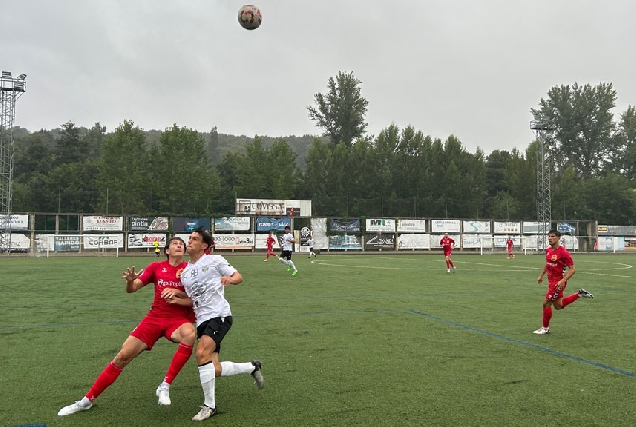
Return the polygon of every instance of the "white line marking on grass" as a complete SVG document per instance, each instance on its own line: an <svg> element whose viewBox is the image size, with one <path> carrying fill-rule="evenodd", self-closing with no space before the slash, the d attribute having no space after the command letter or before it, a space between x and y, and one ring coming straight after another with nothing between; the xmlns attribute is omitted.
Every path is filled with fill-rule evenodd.
<svg viewBox="0 0 636 427"><path fill-rule="evenodd" d="M404 268L392 267L388 267L366 266L346 265L321 262L315 262L318 264L336 267L358 268L370 269L374 269L395 270L403 270Z"/></svg>
<svg viewBox="0 0 636 427"><path fill-rule="evenodd" d="M550 354L586 364L626 376L636 378L636 374L596 362L587 360L571 355L534 344L514 339L465 325L414 310L409 310L411 313L433 320L474 332L485 335L490 337L531 348Z"/></svg>

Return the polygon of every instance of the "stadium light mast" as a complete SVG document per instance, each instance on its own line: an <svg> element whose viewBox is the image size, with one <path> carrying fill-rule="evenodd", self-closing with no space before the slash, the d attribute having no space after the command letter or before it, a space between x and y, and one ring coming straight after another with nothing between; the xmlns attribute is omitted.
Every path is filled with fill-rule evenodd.
<svg viewBox="0 0 636 427"><path fill-rule="evenodd" d="M6 71L2 71L0 78L0 253L5 252L10 255L11 245L11 212L13 169L13 126L15 115L15 104L17 100L26 90L26 74L20 74L17 78L12 77L11 72Z"/></svg>
<svg viewBox="0 0 636 427"><path fill-rule="evenodd" d="M547 234L551 226L551 173L549 165L547 142L556 128L548 121L540 119L541 120L534 120L530 122L530 129L535 131L538 143L537 148L537 218L538 225L537 248L540 252L544 250L548 247Z"/></svg>

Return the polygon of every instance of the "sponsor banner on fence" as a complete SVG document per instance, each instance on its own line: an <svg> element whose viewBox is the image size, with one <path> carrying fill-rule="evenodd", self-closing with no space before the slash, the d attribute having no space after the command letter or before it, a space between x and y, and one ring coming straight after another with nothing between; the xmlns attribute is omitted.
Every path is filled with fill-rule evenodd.
<svg viewBox="0 0 636 427"><path fill-rule="evenodd" d="M397 232L412 233L426 233L426 220L422 219L399 219L397 222Z"/></svg>
<svg viewBox="0 0 636 427"><path fill-rule="evenodd" d="M365 234L364 250L395 250L395 238L394 234L384 233L378 234Z"/></svg>
<svg viewBox="0 0 636 427"><path fill-rule="evenodd" d="M201 217L197 218L189 217L172 217L173 228L175 232L192 231L198 228L198 227L202 227L207 230L211 230L211 221L209 217ZM187 242L187 238L185 241Z"/></svg>
<svg viewBox="0 0 636 427"><path fill-rule="evenodd" d="M491 243L491 239L486 239L482 242L481 236L476 234L462 234L462 248L466 249L485 248L490 248ZM457 240L456 243L457 246Z"/></svg>
<svg viewBox="0 0 636 427"><path fill-rule="evenodd" d="M574 235L576 232L576 227L571 224L567 222L560 222L558 223L557 224L557 231L558 231L563 234L569 234Z"/></svg>
<svg viewBox="0 0 636 427"><path fill-rule="evenodd" d="M298 248L300 252L309 252L309 250L307 242L310 238L312 236L312 232L310 228L308 227L302 227L299 234L300 234L300 245L297 245L297 249ZM314 240L314 244L315 246L315 242Z"/></svg>
<svg viewBox="0 0 636 427"><path fill-rule="evenodd" d="M598 225L597 230L598 234L601 234L617 236L636 236L636 226L604 226Z"/></svg>
<svg viewBox="0 0 636 427"><path fill-rule="evenodd" d="M523 234L538 234L539 232L539 224L538 222L524 221L523 224Z"/></svg>
<svg viewBox="0 0 636 427"><path fill-rule="evenodd" d="M347 219L349 220L333 218L331 220L331 232L360 233L360 219ZM331 240L330 242L330 248L331 246Z"/></svg>
<svg viewBox="0 0 636 427"><path fill-rule="evenodd" d="M495 248L507 248L507 243L508 237L506 236L494 236L493 240L493 244ZM521 245L521 238L518 236L511 236L511 237L513 241L513 248L515 247L519 248Z"/></svg>
<svg viewBox="0 0 636 427"><path fill-rule="evenodd" d="M18 251L23 252L30 250L30 241L29 237L23 234L15 233L11 233L10 237L7 233L0 233L0 238L6 241L10 238L11 240L10 245L10 249L14 251Z"/></svg>
<svg viewBox="0 0 636 427"><path fill-rule="evenodd" d="M132 233L128 235L128 248L150 248L154 247L154 242L159 242L159 248L162 249L166 246L166 234L145 234L147 233L132 234ZM185 240L185 241L187 245L187 240Z"/></svg>
<svg viewBox="0 0 636 427"><path fill-rule="evenodd" d="M361 242L359 237L355 235L333 235L329 237L329 250L362 250Z"/></svg>
<svg viewBox="0 0 636 427"><path fill-rule="evenodd" d="M254 248L255 242L255 234L215 234L214 237L215 245L215 249L244 249L248 250Z"/></svg>
<svg viewBox="0 0 636 427"><path fill-rule="evenodd" d="M625 237L602 236L598 236L598 251L620 251L625 250Z"/></svg>
<svg viewBox="0 0 636 427"><path fill-rule="evenodd" d="M9 228L13 231L29 230L28 229L29 215L25 214L8 214L9 222L10 227L6 227L7 229ZM0 214L0 230L5 229L5 224L7 221L7 214Z"/></svg>
<svg viewBox="0 0 636 427"><path fill-rule="evenodd" d="M79 252L80 248L80 236L62 236L56 235L58 236L54 236L54 252Z"/></svg>
<svg viewBox="0 0 636 427"><path fill-rule="evenodd" d="M442 234L432 235L431 233L430 238L430 247L433 249L441 249L440 241L444 237ZM450 234L449 232L449 237L454 240L454 249L456 250L460 248L461 240L461 236L458 234Z"/></svg>
<svg viewBox="0 0 636 427"><path fill-rule="evenodd" d="M431 233L460 233L461 221L459 220L442 219L438 220L431 220Z"/></svg>
<svg viewBox="0 0 636 427"><path fill-rule="evenodd" d="M367 232L382 232L395 233L395 219L366 219L366 228L365 226Z"/></svg>
<svg viewBox="0 0 636 427"><path fill-rule="evenodd" d="M329 244L329 240L327 236L327 218L311 218L310 222L310 226L315 243L314 248L322 250L328 249Z"/></svg>
<svg viewBox="0 0 636 427"><path fill-rule="evenodd" d="M249 231L251 226L251 221L250 217L224 217L220 218L214 218L214 232L225 231Z"/></svg>
<svg viewBox="0 0 636 427"><path fill-rule="evenodd" d="M83 225L82 226L82 231L123 231L123 217L111 216L83 216L82 221Z"/></svg>
<svg viewBox="0 0 636 427"><path fill-rule="evenodd" d="M465 220L464 220L463 223L463 233L491 233L491 226L490 221Z"/></svg>
<svg viewBox="0 0 636 427"><path fill-rule="evenodd" d="M87 231L124 231L124 216L83 216L82 219L82 230Z"/></svg>
<svg viewBox="0 0 636 427"><path fill-rule="evenodd" d="M575 251L579 250L579 241L578 237L570 235L563 235L562 237L563 241L562 245L569 251ZM636 249L636 248L632 248L632 249Z"/></svg>
<svg viewBox="0 0 636 427"><path fill-rule="evenodd" d="M150 217L131 216L129 219L129 231L168 231L169 228L168 217Z"/></svg>
<svg viewBox="0 0 636 427"><path fill-rule="evenodd" d="M494 234L521 234L521 226L520 222L499 222L495 221L493 224Z"/></svg>
<svg viewBox="0 0 636 427"><path fill-rule="evenodd" d="M124 241L123 234L115 234L91 235L83 234L82 236L83 242L83 247L85 250L104 249L115 249L124 247Z"/></svg>
<svg viewBox="0 0 636 427"><path fill-rule="evenodd" d="M256 231L259 232L269 231L273 230L278 231L284 231L285 226L291 226L291 218L284 218L278 219L266 217L258 217L256 220Z"/></svg>
<svg viewBox="0 0 636 427"><path fill-rule="evenodd" d="M409 250L430 249L430 244L431 240L429 234L400 234L398 237L398 250Z"/></svg>
<svg viewBox="0 0 636 427"><path fill-rule="evenodd" d="M286 216L285 204L285 200L257 199L240 199L236 198L235 213L237 215L252 215L275 216Z"/></svg>
<svg viewBox="0 0 636 427"><path fill-rule="evenodd" d="M626 237L625 236L624 241L625 250L629 250L631 251L636 250L636 237Z"/></svg>

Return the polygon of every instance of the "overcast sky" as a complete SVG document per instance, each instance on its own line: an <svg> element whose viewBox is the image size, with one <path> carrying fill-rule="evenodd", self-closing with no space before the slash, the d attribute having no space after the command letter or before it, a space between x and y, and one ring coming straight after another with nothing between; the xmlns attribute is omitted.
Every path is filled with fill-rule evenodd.
<svg viewBox="0 0 636 427"><path fill-rule="evenodd" d="M471 153L479 147L487 153L495 149L526 149L534 134L529 130L530 112L554 85L611 82L618 94L615 119L630 105L636 105L636 0L537 0L257 0L263 15L262 27L252 32L240 28L236 14L243 1L231 0L22 0L3 5L0 15L0 68L16 75L27 73L27 92L17 101L15 125L32 130L55 128L68 121L88 128L98 121L110 131L128 118L144 129L163 129L175 124L207 132L216 125L220 133L276 136L321 134L306 114L316 92L326 92L328 79L340 71L351 72L361 81L362 94L369 102L367 117L369 134L374 135L392 123L402 127L409 125L439 139L455 133Z"/></svg>

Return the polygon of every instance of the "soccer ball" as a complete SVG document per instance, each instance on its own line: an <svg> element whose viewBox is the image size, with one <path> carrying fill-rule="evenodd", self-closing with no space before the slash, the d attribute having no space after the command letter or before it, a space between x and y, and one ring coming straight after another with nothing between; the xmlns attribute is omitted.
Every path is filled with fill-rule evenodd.
<svg viewBox="0 0 636 427"><path fill-rule="evenodd" d="M248 30L253 30L257 28L261 25L262 19L261 12L259 8L253 5L244 5L239 9L238 16L238 20L240 25L244 28Z"/></svg>

